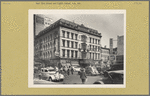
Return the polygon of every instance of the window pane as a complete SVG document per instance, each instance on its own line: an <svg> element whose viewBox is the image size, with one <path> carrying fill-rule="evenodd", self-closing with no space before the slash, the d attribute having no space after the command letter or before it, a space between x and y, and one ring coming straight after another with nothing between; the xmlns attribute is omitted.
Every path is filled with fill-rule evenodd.
<svg viewBox="0 0 150 96"><path fill-rule="evenodd" d="M73 35L75 34L71 33L71 37L73 40Z"/></svg>
<svg viewBox="0 0 150 96"><path fill-rule="evenodd" d="M67 38L69 38L69 32L67 32Z"/></svg>

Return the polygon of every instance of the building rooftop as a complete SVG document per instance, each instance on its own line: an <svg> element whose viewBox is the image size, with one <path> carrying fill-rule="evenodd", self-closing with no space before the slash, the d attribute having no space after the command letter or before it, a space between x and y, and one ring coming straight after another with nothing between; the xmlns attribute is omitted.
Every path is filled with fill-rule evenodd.
<svg viewBox="0 0 150 96"><path fill-rule="evenodd" d="M101 47L101 49L111 50L109 48Z"/></svg>
<svg viewBox="0 0 150 96"><path fill-rule="evenodd" d="M59 20L47 27L43 30L40 32L39 33L36 37L37 38L49 32L49 31L54 29L58 27L59 26L65 27L71 29L78 31L79 31L90 34L96 36L100 37L101 38L102 37L100 32L99 34L98 31L84 26L83 24L80 25L70 21L63 19L59 19Z"/></svg>

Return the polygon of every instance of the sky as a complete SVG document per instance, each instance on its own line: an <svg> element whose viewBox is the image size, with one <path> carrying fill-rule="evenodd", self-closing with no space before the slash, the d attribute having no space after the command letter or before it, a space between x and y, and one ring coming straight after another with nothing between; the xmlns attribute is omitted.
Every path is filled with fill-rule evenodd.
<svg viewBox="0 0 150 96"><path fill-rule="evenodd" d="M109 48L109 39L112 38L115 40L117 40L117 36L121 36L124 35L124 15L122 14L42 14L40 15L46 17L51 18L51 23L53 23L60 19L61 18L74 22L78 24L82 24L86 27L94 29L98 31L102 35L101 42L102 47L107 46L105 47ZM113 47L115 48L117 46L117 42L115 41L113 41Z"/></svg>

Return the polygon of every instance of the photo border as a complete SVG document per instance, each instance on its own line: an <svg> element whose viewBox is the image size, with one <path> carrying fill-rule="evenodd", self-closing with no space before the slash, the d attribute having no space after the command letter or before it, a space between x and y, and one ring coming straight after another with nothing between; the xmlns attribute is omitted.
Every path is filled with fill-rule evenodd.
<svg viewBox="0 0 150 96"><path fill-rule="evenodd" d="M28 87L31 88L126 88L126 11L125 9L119 10L121 9L113 10L100 10L98 9L94 10L88 9L90 10L84 9L86 10L82 10L76 9L78 10L71 9L63 10L65 9L60 10L50 9L29 9L28 12ZM90 84L92 85L87 84L83 85L79 84L72 85L74 84L47 84L47 85L45 84L41 85L43 84L37 85L39 84L34 84L33 81L33 66L34 62L33 64L34 57L33 59L34 55L33 57L34 51L34 41L33 43L34 39L34 35L33 28L34 28L33 23L34 25L33 20L33 15L36 14L50 14L48 13L55 14L124 14L124 33L123 31L124 35L124 83L122 84L118 84L114 85L116 84L99 85L93 84L95 85Z"/></svg>

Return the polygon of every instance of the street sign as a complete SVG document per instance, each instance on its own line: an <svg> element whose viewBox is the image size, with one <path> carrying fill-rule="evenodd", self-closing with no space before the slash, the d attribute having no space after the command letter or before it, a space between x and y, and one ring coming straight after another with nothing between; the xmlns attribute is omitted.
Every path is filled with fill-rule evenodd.
<svg viewBox="0 0 150 96"><path fill-rule="evenodd" d="M111 62L113 60L115 60L115 56L113 55L111 55L110 58Z"/></svg>

